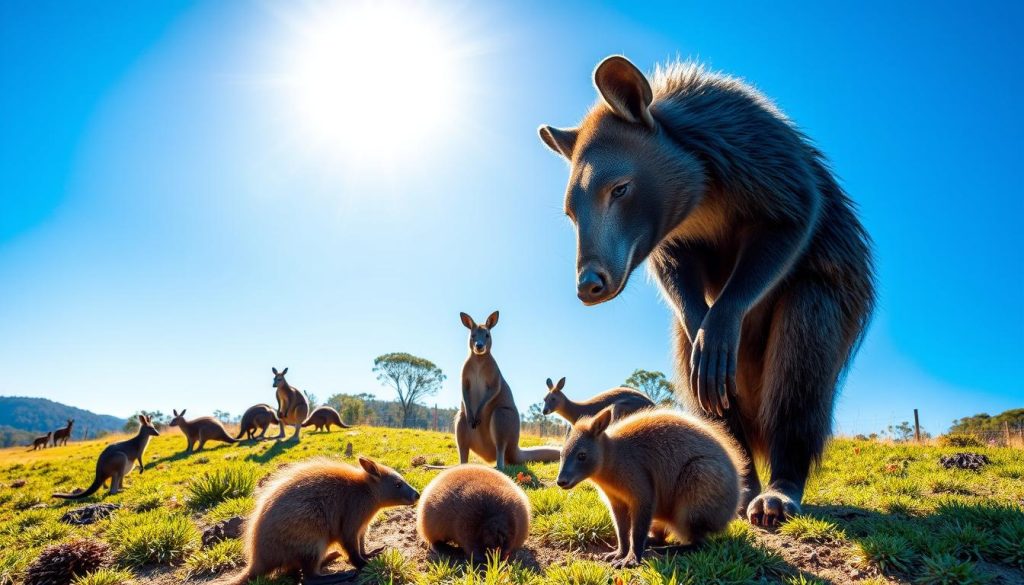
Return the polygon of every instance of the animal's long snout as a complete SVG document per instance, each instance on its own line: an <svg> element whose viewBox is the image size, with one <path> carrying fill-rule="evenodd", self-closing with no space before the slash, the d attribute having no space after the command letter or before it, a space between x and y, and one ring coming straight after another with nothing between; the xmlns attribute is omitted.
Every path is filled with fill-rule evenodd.
<svg viewBox="0 0 1024 585"><path fill-rule="evenodd" d="M607 271L595 263L588 263L581 268L578 274L577 284L578 298L586 304L593 304L606 300L609 292L609 277Z"/></svg>

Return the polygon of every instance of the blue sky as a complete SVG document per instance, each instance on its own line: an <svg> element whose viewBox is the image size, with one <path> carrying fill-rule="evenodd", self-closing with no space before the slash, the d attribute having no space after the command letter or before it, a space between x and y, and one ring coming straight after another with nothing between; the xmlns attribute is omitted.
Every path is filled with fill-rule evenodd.
<svg viewBox="0 0 1024 585"><path fill-rule="evenodd" d="M0 394L42 396L111 414L187 407L195 415L272 400L270 366L290 367L290 382L323 398L337 391L387 394L370 372L375 355L404 350L433 359L450 377L435 402L454 406L467 342L458 311L483 319L494 308L502 310L493 349L522 409L542 398L545 378L567 376L570 396L582 396L621 383L634 368L671 370L668 311L648 278L641 274L615 302L587 309L575 299L573 229L560 210L567 167L535 138L538 124L573 125L595 98L589 75L601 57L622 52L645 70L678 55L745 78L773 98L828 154L875 240L880 288L879 311L842 391L835 418L840 432L870 432L920 413L925 428L942 431L956 417L1024 406L1024 242L1019 172L1023 164L1021 5L870 2L847 6L746 3L494 3L417 3L411 8L451 46L450 88L417 96L419 65L371 50L350 52L335 81L368 92L362 110L336 113L348 131L327 141L316 133L319 120L294 118L295 93L281 90L303 32L320 25L321 2L131 2L75 3L23 1L0 6ZM377 129L402 116L431 117L415 139Z"/></svg>

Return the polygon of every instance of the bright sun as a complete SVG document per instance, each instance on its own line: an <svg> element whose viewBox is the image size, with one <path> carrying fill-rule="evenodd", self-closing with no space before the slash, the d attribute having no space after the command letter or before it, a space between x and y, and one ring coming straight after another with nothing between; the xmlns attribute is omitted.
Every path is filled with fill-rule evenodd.
<svg viewBox="0 0 1024 585"><path fill-rule="evenodd" d="M459 59L465 48L446 29L446 22L422 3L370 2L337 2L308 14L297 24L282 76L289 104L304 142L359 166L394 162L412 154L428 151L443 139L459 101L464 98L460 81Z"/></svg>

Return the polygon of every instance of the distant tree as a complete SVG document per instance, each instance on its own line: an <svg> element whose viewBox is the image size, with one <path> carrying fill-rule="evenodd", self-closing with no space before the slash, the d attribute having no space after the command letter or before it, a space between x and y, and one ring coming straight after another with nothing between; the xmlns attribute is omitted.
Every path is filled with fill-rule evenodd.
<svg viewBox="0 0 1024 585"><path fill-rule="evenodd" d="M339 393L333 395L327 399L326 404L338 411L343 421L349 424L355 424L366 422L369 413L368 402L374 400L374 395L366 393L353 395Z"/></svg>
<svg viewBox="0 0 1024 585"><path fill-rule="evenodd" d="M302 391L306 398L309 404L310 412L319 405L317 396L313 393L307 390Z"/></svg>
<svg viewBox="0 0 1024 585"><path fill-rule="evenodd" d="M1009 410L994 416L983 413L972 416L954 420L949 433L973 433L989 431L1002 431L1005 425L1012 429L1024 428L1024 408Z"/></svg>
<svg viewBox="0 0 1024 585"><path fill-rule="evenodd" d="M221 410L213 410L213 417L219 420L224 423L231 422L231 415L229 412Z"/></svg>
<svg viewBox="0 0 1024 585"><path fill-rule="evenodd" d="M129 417L123 428L124 433L134 433L139 429L138 415L143 415L149 417L158 430L165 428L170 421L169 417L160 411L150 411L140 410Z"/></svg>
<svg viewBox="0 0 1024 585"><path fill-rule="evenodd" d="M437 393L446 377L440 368L429 360L406 353L389 353L377 357L374 361L373 371L381 383L392 388L396 391L401 414L402 426L407 426L413 406L421 399Z"/></svg>
<svg viewBox="0 0 1024 585"><path fill-rule="evenodd" d="M625 380L624 385L641 391L647 395L654 403L661 405L666 405L674 402L674 388L671 382L669 382L664 373L657 371L650 371L641 369L637 369Z"/></svg>
<svg viewBox="0 0 1024 585"><path fill-rule="evenodd" d="M566 425L562 423L560 418L552 418L543 414L543 402L539 402L528 406L527 413L522 416L523 421L528 424L536 425L538 432L542 435L548 435L555 434Z"/></svg>
<svg viewBox="0 0 1024 585"><path fill-rule="evenodd" d="M896 425L889 425L883 434L887 434L892 437L893 440L899 442L905 442L914 437L914 427L907 421L903 421Z"/></svg>

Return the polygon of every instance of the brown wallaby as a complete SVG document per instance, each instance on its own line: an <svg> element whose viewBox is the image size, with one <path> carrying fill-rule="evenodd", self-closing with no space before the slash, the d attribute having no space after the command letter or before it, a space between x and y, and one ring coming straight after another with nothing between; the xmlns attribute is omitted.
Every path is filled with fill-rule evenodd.
<svg viewBox="0 0 1024 585"><path fill-rule="evenodd" d="M124 477L126 477L138 462L140 475L144 470L143 456L151 437L160 435L158 431L153 425L149 417L138 415L140 425L137 435L131 439L109 445L101 452L98 458L96 467L95 478L91 486L82 492L66 494L56 493L51 497L66 499L75 499L84 498L93 494L109 479L111 482L109 495L114 495L122 491Z"/></svg>
<svg viewBox="0 0 1024 585"><path fill-rule="evenodd" d="M645 260L674 313L674 333L681 399L688 409L724 423L746 453L766 461L771 474L764 492L754 466L750 466L744 479L745 512L751 523L771 526L798 512L810 466L821 456L831 429L835 390L856 349L872 313L875 297L870 241L849 198L833 175L822 152L761 93L735 78L712 73L693 63L672 63L655 71L652 81L624 57L612 56L598 64L593 80L601 98L576 129L539 128L542 141L569 161L571 168L564 204L577 232L577 295L587 306L611 300L623 290L632 271Z"/></svg>
<svg viewBox="0 0 1024 585"><path fill-rule="evenodd" d="M302 572L304 582L321 575L325 565L338 556L335 548L340 547L346 554L350 563L359 570L369 561L364 539L367 526L379 511L386 507L415 504L420 495L395 470L360 456L360 468L342 462L319 458L291 465L281 470L259 491L255 508L246 524L244 543L247 565L240 573L215 582L210 585L243 585L251 579L279 572Z"/></svg>
<svg viewBox="0 0 1024 585"><path fill-rule="evenodd" d="M53 432L51 431L45 435L37 437L33 440L32 451L47 447L51 439Z"/></svg>
<svg viewBox="0 0 1024 585"><path fill-rule="evenodd" d="M74 423L74 419L67 419L67 426L64 428L58 429L52 432L53 446L62 445L66 445L71 435L72 429Z"/></svg>
<svg viewBox="0 0 1024 585"><path fill-rule="evenodd" d="M417 527L422 540L436 553L441 553L440 547L450 542L456 543L464 553L475 561L484 561L488 552L494 550L499 551L501 558L506 559L524 543L529 532L530 506L526 494L509 477L494 469L478 465L461 465L441 472L424 488L417 512Z"/></svg>
<svg viewBox="0 0 1024 585"><path fill-rule="evenodd" d="M278 404L279 432L277 439L285 438L285 424L294 427L294 433L291 438L299 441L302 423L306 420L309 413L309 404L304 394L298 389L289 385L285 379L285 375L288 371L287 367L280 372L275 368L271 368L274 376L272 385L276 388L276 395Z"/></svg>
<svg viewBox="0 0 1024 585"><path fill-rule="evenodd" d="M239 432L235 439L239 440L245 435L248 440L259 439L263 439L269 426L280 422L273 408L266 404L257 404L246 410L241 419ZM260 432L258 437L255 435L258 428Z"/></svg>
<svg viewBox="0 0 1024 585"><path fill-rule="evenodd" d="M544 398L543 414L548 415L552 413L558 414L571 424L575 423L578 419L584 416L594 416L606 407L611 407L613 420L617 420L641 409L656 407L654 403L644 394L631 388L619 387L605 391L588 400L576 402L568 398L563 391L566 380L563 376L556 385L551 379L547 379L548 394Z"/></svg>
<svg viewBox="0 0 1024 585"><path fill-rule="evenodd" d="M593 481L604 495L615 524L618 548L605 557L617 567L634 566L642 560L650 529L671 531L683 544L698 544L707 535L723 530L736 515L740 503L741 473L747 464L740 449L722 428L696 417L669 409L644 410L613 423L611 409L604 409L597 416L582 418L574 425L563 448L557 485L567 490L587 479Z"/></svg>
<svg viewBox="0 0 1024 585"><path fill-rule="evenodd" d="M316 408L308 418L302 425L302 427L314 426L317 431L325 430L330 433L330 425L338 426L343 429L350 427L342 422L339 413L333 408L327 405Z"/></svg>
<svg viewBox="0 0 1024 585"><path fill-rule="evenodd" d="M228 443L235 443L239 441L230 436L220 421L212 417L201 417L188 422L184 416L186 411L184 408L180 413L172 409L174 417L168 426L180 428L187 441L187 448L186 453L192 453L194 446L198 443L197 451L201 451L207 440L221 441Z"/></svg>
<svg viewBox="0 0 1024 585"><path fill-rule="evenodd" d="M470 330L469 341L470 352L464 364L462 372L462 405L455 418L456 438L461 463L467 463L470 450L488 462L494 461L499 469L504 468L506 462L513 464L532 462L550 462L559 460L559 449L552 447L520 448L518 444L520 432L520 416L510 389L503 377L490 350L492 344L491 331L498 321L499 312L495 310L483 325L476 324L468 314L460 313L462 323Z"/></svg>

